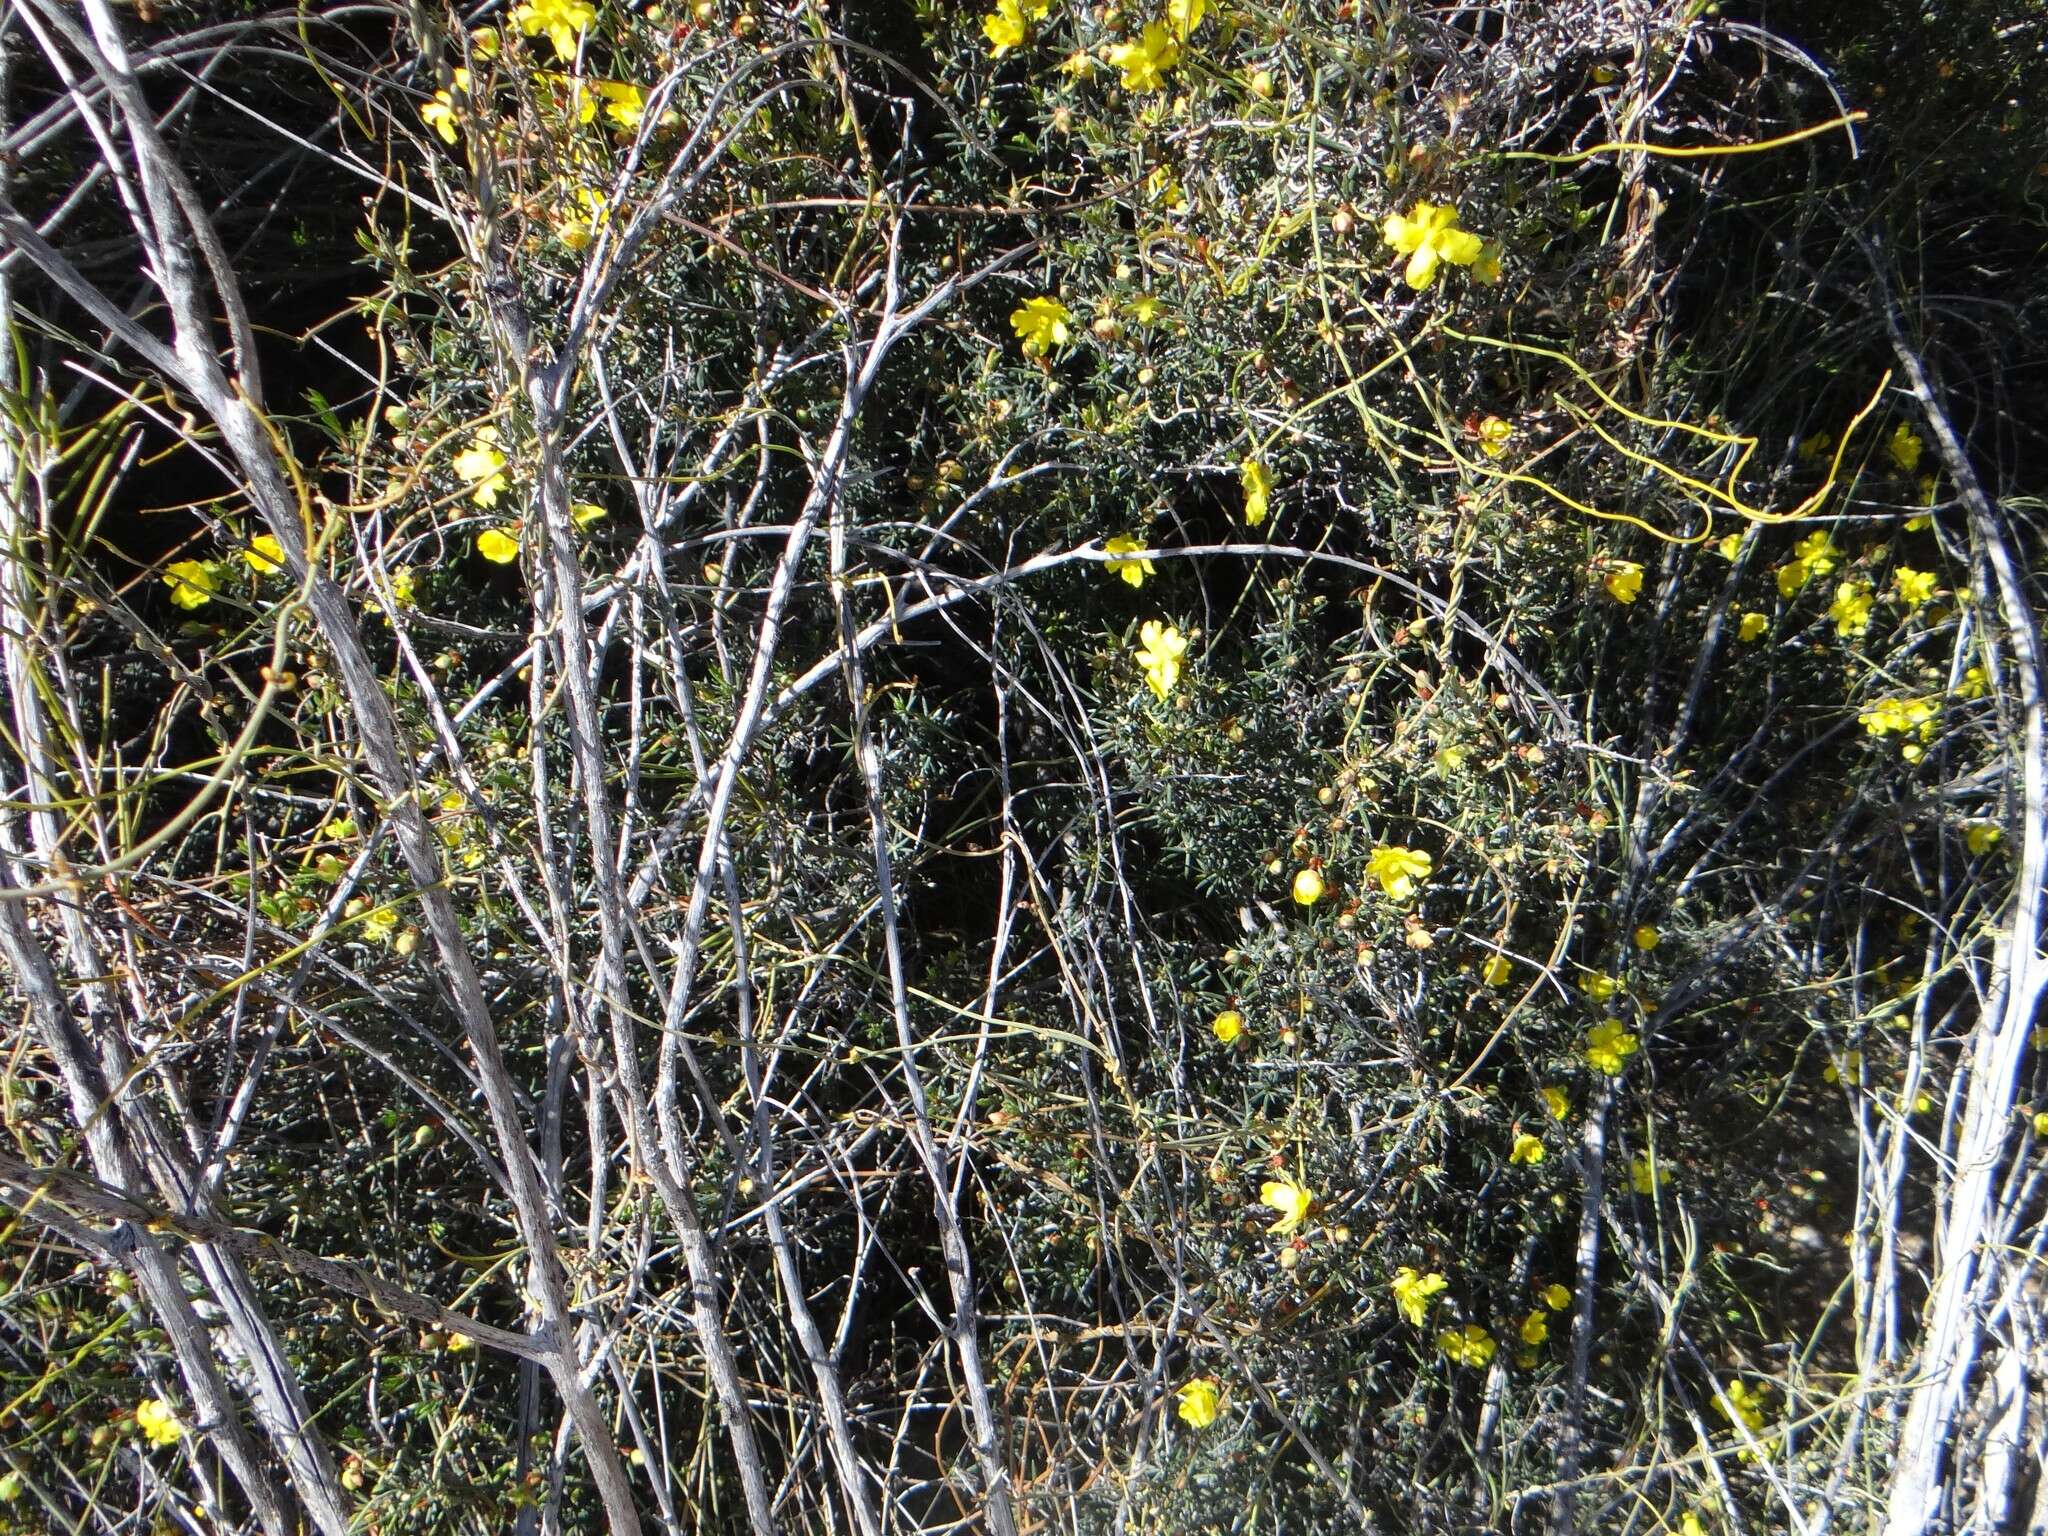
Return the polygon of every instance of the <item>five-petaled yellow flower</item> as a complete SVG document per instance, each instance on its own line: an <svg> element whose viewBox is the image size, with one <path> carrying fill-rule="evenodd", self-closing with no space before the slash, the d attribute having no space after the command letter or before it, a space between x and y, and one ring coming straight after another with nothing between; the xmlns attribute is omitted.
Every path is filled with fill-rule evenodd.
<svg viewBox="0 0 2048 1536"><path fill-rule="evenodd" d="M1164 311L1164 303L1156 296L1149 293L1141 293L1132 298L1129 305L1132 316L1139 324L1149 326L1157 322Z"/></svg>
<svg viewBox="0 0 2048 1536"><path fill-rule="evenodd" d="M1367 858L1367 873L1391 899L1398 901L1407 901L1416 893L1418 882L1429 877L1433 869L1432 857L1426 852L1399 846L1380 845L1373 849Z"/></svg>
<svg viewBox="0 0 2048 1536"><path fill-rule="evenodd" d="M1390 213L1382 228L1383 239L1398 253L1409 257L1403 277L1412 289L1424 290L1434 281L1441 263L1471 267L1485 255L1486 245L1478 235L1458 228L1459 214L1454 206L1417 201L1406 216Z"/></svg>
<svg viewBox="0 0 2048 1536"><path fill-rule="evenodd" d="M1669 1183L1672 1177L1668 1170L1654 1163L1648 1156L1639 1153L1632 1158L1630 1172L1631 1186L1638 1195L1648 1196L1654 1194L1657 1189Z"/></svg>
<svg viewBox="0 0 2048 1536"><path fill-rule="evenodd" d="M1208 0L1167 0L1167 24L1176 37L1184 40L1190 36L1208 11Z"/></svg>
<svg viewBox="0 0 2048 1536"><path fill-rule="evenodd" d="M520 541L515 532L496 527L486 529L479 533L476 540L477 552L487 560L497 564L509 564L518 559L521 547Z"/></svg>
<svg viewBox="0 0 2048 1536"><path fill-rule="evenodd" d="M1010 316L1010 322L1027 356L1044 357L1053 347L1065 345L1072 335L1073 313L1054 296L1040 296L1025 300Z"/></svg>
<svg viewBox="0 0 2048 1536"><path fill-rule="evenodd" d="M1411 1267L1404 1266L1399 1268L1390 1284L1399 1311L1410 1324L1418 1328L1423 1326L1431 1299L1447 1288L1448 1281L1439 1273L1420 1274Z"/></svg>
<svg viewBox="0 0 2048 1536"><path fill-rule="evenodd" d="M1104 544L1105 554L1131 557L1105 560L1104 567L1107 573L1119 576L1134 589L1141 587L1145 578L1156 573L1153 561L1146 557L1144 544L1134 536L1120 534L1107 539Z"/></svg>
<svg viewBox="0 0 2048 1536"><path fill-rule="evenodd" d="M487 425L479 429L470 446L453 460L452 467L458 478L471 487L471 499L475 504L486 507L495 506L499 496L510 484L504 472L507 459L498 446L498 436L495 427Z"/></svg>
<svg viewBox="0 0 2048 1536"><path fill-rule="evenodd" d="M1545 1288L1541 1294L1544 1303L1551 1311L1562 1311L1571 1303L1571 1293L1564 1285L1553 1282Z"/></svg>
<svg viewBox="0 0 2048 1536"><path fill-rule="evenodd" d="M1487 985L1495 987L1503 986L1510 980L1512 973L1512 964L1503 954L1493 954L1483 965L1481 971L1482 978Z"/></svg>
<svg viewBox="0 0 2048 1536"><path fill-rule="evenodd" d="M1769 623L1767 616L1760 612L1750 611L1744 613L1739 621L1738 638L1745 643L1757 641L1766 631Z"/></svg>
<svg viewBox="0 0 2048 1536"><path fill-rule="evenodd" d="M581 211L562 219L555 227L556 238L572 252L580 253L590 245L608 218L606 199L602 193L587 187L577 187L574 193L575 202Z"/></svg>
<svg viewBox="0 0 2048 1536"><path fill-rule="evenodd" d="M1489 415L1482 420L1478 429L1479 445L1487 457L1498 459L1504 455L1514 430L1510 423L1496 415Z"/></svg>
<svg viewBox="0 0 2048 1536"><path fill-rule="evenodd" d="M1221 1395L1217 1382L1212 1378L1197 1378L1184 1384L1176 1391L1178 1416L1192 1428L1198 1430L1206 1428L1214 1422L1218 1415Z"/></svg>
<svg viewBox="0 0 2048 1536"><path fill-rule="evenodd" d="M1554 1120L1561 1122L1566 1118L1569 1112L1569 1099L1563 1088L1553 1085L1546 1085L1540 1090L1547 1111Z"/></svg>
<svg viewBox="0 0 2048 1536"><path fill-rule="evenodd" d="M209 560L185 560L169 564L162 579L171 589L170 596L172 603L182 609L195 610L208 604L220 587L224 573L220 562Z"/></svg>
<svg viewBox="0 0 2048 1536"><path fill-rule="evenodd" d="M1239 1010L1231 1009L1220 1012L1211 1025L1211 1030L1217 1040L1225 1045L1234 1044L1245 1032L1245 1021Z"/></svg>
<svg viewBox="0 0 2048 1536"><path fill-rule="evenodd" d="M596 20L596 10L585 0L523 0L510 12L510 19L523 35L531 37L544 33L548 36L560 61L571 61L576 56L579 38Z"/></svg>
<svg viewBox="0 0 2048 1536"><path fill-rule="evenodd" d="M1162 702L1170 695L1179 680L1183 658L1188 648L1188 641L1176 627L1159 620L1147 620L1141 627L1136 657L1148 685Z"/></svg>
<svg viewBox="0 0 2048 1536"><path fill-rule="evenodd" d="M1916 471L1921 460L1924 445L1919 436L1902 423L1897 427L1886 445L1889 457L1904 473L1911 474Z"/></svg>
<svg viewBox="0 0 2048 1536"><path fill-rule="evenodd" d="M1532 1309L1524 1318L1519 1327L1519 1333L1523 1343L1533 1347L1545 1343L1549 1335L1549 1321L1542 1309Z"/></svg>
<svg viewBox="0 0 2048 1536"><path fill-rule="evenodd" d="M171 1404L160 1398L145 1399L137 1405L134 1416L137 1428L153 1446L165 1446L177 1443L184 1427Z"/></svg>
<svg viewBox="0 0 2048 1536"><path fill-rule="evenodd" d="M1601 1003L1610 999L1625 989L1625 983L1620 979L1606 972L1589 972L1581 977L1578 984L1582 992L1590 1001Z"/></svg>
<svg viewBox="0 0 2048 1536"><path fill-rule="evenodd" d="M1629 561L1613 561L1608 563L1602 584L1610 596L1622 604L1632 604L1637 601L1642 589L1644 573L1640 563Z"/></svg>
<svg viewBox="0 0 2048 1536"><path fill-rule="evenodd" d="M1975 700L1985 697L1989 690L1987 674L1982 666L1971 666L1966 670L1962 679L1955 690L1957 697L1966 700Z"/></svg>
<svg viewBox="0 0 2048 1536"><path fill-rule="evenodd" d="M1839 638L1859 637L1868 631L1874 603L1873 587L1868 581L1853 580L1839 583L1828 616L1835 624Z"/></svg>
<svg viewBox="0 0 2048 1536"><path fill-rule="evenodd" d="M1995 823L1987 821L1974 821L1965 827L1965 842L1971 855L1982 856L2002 840L2002 829Z"/></svg>
<svg viewBox="0 0 2048 1536"><path fill-rule="evenodd" d="M1533 1166L1542 1162L1546 1154L1546 1148L1539 1138L1524 1132L1518 1132L1514 1138L1509 1161L1513 1164Z"/></svg>
<svg viewBox="0 0 2048 1536"><path fill-rule="evenodd" d="M273 534L257 534L250 542L250 547L242 552L242 556L249 569L259 576L271 574L281 569L284 562L283 549L280 542Z"/></svg>
<svg viewBox="0 0 2048 1536"><path fill-rule="evenodd" d="M1937 580L1935 573L1921 571L1905 566L1899 566L1894 573L1894 583L1899 600L1910 609L1916 609L1935 595Z"/></svg>
<svg viewBox="0 0 2048 1536"><path fill-rule="evenodd" d="M1261 1203L1277 1212L1278 1218L1269 1229L1272 1234L1284 1236L1294 1234L1306 1220L1313 1198L1311 1192L1288 1178L1283 1177L1262 1183L1260 1194Z"/></svg>
<svg viewBox="0 0 2048 1536"><path fill-rule="evenodd" d="M1609 1076L1617 1076L1624 1070L1626 1059L1636 1053L1640 1046L1640 1038L1623 1028L1621 1024L1611 1020L1602 1023L1589 1032L1584 1049L1587 1061L1593 1068Z"/></svg>
<svg viewBox="0 0 2048 1536"><path fill-rule="evenodd" d="M437 90L431 100L423 104L419 109L420 118L449 145L455 144L458 136L458 128L454 105L451 95L447 90Z"/></svg>
<svg viewBox="0 0 2048 1536"><path fill-rule="evenodd" d="M1244 496L1244 517L1247 525L1253 527L1261 525L1267 517L1269 498L1272 482L1268 468L1258 459L1247 459L1241 464L1240 475Z"/></svg>
<svg viewBox="0 0 2048 1536"><path fill-rule="evenodd" d="M1165 76L1179 61L1181 49L1168 24L1162 21L1154 21L1147 24L1137 40L1111 45L1106 54L1108 61L1121 72L1123 87L1141 93L1159 90L1164 86Z"/></svg>
<svg viewBox="0 0 2048 1536"><path fill-rule="evenodd" d="M1030 22L1045 18L1049 10L1049 0L997 0L996 9L983 19L983 31L991 46L992 55L999 58L1023 44L1028 34Z"/></svg>
<svg viewBox="0 0 2048 1536"><path fill-rule="evenodd" d="M1439 1350L1454 1363L1475 1367L1484 1367L1492 1360L1497 1350L1496 1342L1488 1331L1476 1324L1468 1323L1460 1329L1448 1329L1438 1333L1437 1342Z"/></svg>

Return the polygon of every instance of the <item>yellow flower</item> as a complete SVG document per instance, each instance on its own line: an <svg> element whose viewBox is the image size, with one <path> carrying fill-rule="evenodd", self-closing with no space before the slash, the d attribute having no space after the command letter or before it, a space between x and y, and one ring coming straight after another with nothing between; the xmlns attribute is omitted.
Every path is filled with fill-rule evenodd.
<svg viewBox="0 0 2048 1536"><path fill-rule="evenodd" d="M590 88L603 103L606 116L621 129L631 132L639 130L644 121L648 99L642 89L633 83L598 80L592 82ZM662 122L667 123L675 118L675 113L663 113Z"/></svg>
<svg viewBox="0 0 2048 1536"><path fill-rule="evenodd" d="M1916 609L1934 596L1936 589L1936 573L1919 571L1906 566L1900 566L1893 573L1898 599L1910 609Z"/></svg>
<svg viewBox="0 0 2048 1536"><path fill-rule="evenodd" d="M1552 1085L1541 1088L1541 1094L1548 1112L1554 1120L1561 1122L1566 1118L1569 1112L1569 1098L1562 1088Z"/></svg>
<svg viewBox="0 0 2048 1536"><path fill-rule="evenodd" d="M1028 34L1030 22L1044 18L1049 12L1049 0L997 0L997 9L983 19L983 30L990 43L992 55L998 58L1023 44Z"/></svg>
<svg viewBox="0 0 2048 1536"><path fill-rule="evenodd" d="M134 1415L137 1428L152 1446L167 1446L177 1443L184 1427L170 1403L160 1398L150 1398L137 1405Z"/></svg>
<svg viewBox="0 0 2048 1536"><path fill-rule="evenodd" d="M579 253L588 247L608 218L607 202L601 192L585 187L578 187L573 194L581 212L565 218L555 226L554 231L557 239L572 252Z"/></svg>
<svg viewBox="0 0 2048 1536"><path fill-rule="evenodd" d="M371 908L367 899L358 897L350 901L345 910L345 915L359 920L358 926L361 937L367 942L382 943L389 939L397 927L397 913L388 906Z"/></svg>
<svg viewBox="0 0 2048 1536"><path fill-rule="evenodd" d="M1873 590L1870 583L1858 580L1839 583L1828 616L1834 621L1839 638L1849 638L1863 635L1868 631L1874 602Z"/></svg>
<svg viewBox="0 0 2048 1536"><path fill-rule="evenodd" d="M471 42L477 55L487 59L494 59L499 56L501 44L500 35L496 28L486 26L474 30L470 35Z"/></svg>
<svg viewBox="0 0 2048 1536"><path fill-rule="evenodd" d="M1074 315L1055 296L1041 296L1028 299L1010 315L1013 332L1021 339L1026 356L1042 357L1054 347L1065 345L1070 338Z"/></svg>
<svg viewBox="0 0 2048 1536"><path fill-rule="evenodd" d="M1834 445L1831 435L1823 431L1809 436L1798 444L1798 456L1802 462L1811 465L1816 464L1829 455Z"/></svg>
<svg viewBox="0 0 2048 1536"><path fill-rule="evenodd" d="M1398 901L1407 901L1415 894L1418 881L1425 879L1432 873L1433 861L1428 852L1397 846L1379 845L1372 850L1367 859L1367 873L1391 899Z"/></svg>
<svg viewBox="0 0 2048 1536"><path fill-rule="evenodd" d="M1794 546L1794 553L1813 577L1829 575L1838 565L1842 552L1832 541L1827 530L1817 530Z"/></svg>
<svg viewBox="0 0 2048 1536"><path fill-rule="evenodd" d="M596 10L584 0L523 0L510 12L510 19L524 36L532 37L545 32L552 43L558 59L566 62L575 59L580 36L596 21Z"/></svg>
<svg viewBox="0 0 2048 1536"><path fill-rule="evenodd" d="M1968 668L1955 691L1958 697L1965 700L1974 700L1984 697L1988 692L1988 680L1985 670L1981 665Z"/></svg>
<svg viewBox="0 0 2048 1536"><path fill-rule="evenodd" d="M1631 1161L1630 1180L1636 1194L1646 1196L1653 1195L1657 1189L1669 1183L1672 1177L1669 1171L1656 1165L1644 1154L1636 1154Z"/></svg>
<svg viewBox="0 0 2048 1536"><path fill-rule="evenodd" d="M1218 1415L1220 1402L1220 1389L1213 1378L1197 1378L1181 1386L1176 1392L1178 1416L1192 1428L1198 1430L1205 1429L1214 1422Z"/></svg>
<svg viewBox="0 0 2048 1536"><path fill-rule="evenodd" d="M1104 567L1109 574L1118 575L1134 589L1141 587L1146 577L1157 573L1154 564L1144 553L1145 547L1139 539L1129 535L1115 535L1104 542L1104 553L1114 555L1128 555L1134 558L1105 560Z"/></svg>
<svg viewBox="0 0 2048 1536"><path fill-rule="evenodd" d="M1130 302L1129 307L1134 318L1142 325L1152 325L1158 320L1164 309L1163 302L1153 294L1145 293L1135 296Z"/></svg>
<svg viewBox="0 0 2048 1536"><path fill-rule="evenodd" d="M1508 982L1512 974L1512 964L1504 955L1495 954L1486 961L1481 970L1482 978L1487 985L1496 987L1504 985Z"/></svg>
<svg viewBox="0 0 2048 1536"><path fill-rule="evenodd" d="M2032 1118L2032 1128L2035 1134L2039 1136L2048 1137L2048 1111L2042 1111L2036 1113Z"/></svg>
<svg viewBox="0 0 2048 1536"><path fill-rule="evenodd" d="M1743 614L1740 620L1738 631L1739 639L1744 642L1754 642L1764 634L1768 627L1768 617L1760 612L1751 611Z"/></svg>
<svg viewBox="0 0 2048 1536"><path fill-rule="evenodd" d="M1903 734L1929 728L1939 713L1938 703L1934 699L1890 698L1874 701L1859 713L1858 719L1869 735Z"/></svg>
<svg viewBox="0 0 2048 1536"><path fill-rule="evenodd" d="M250 547L243 551L243 558L247 566L258 575L268 575L281 569L283 565L283 550L280 541L273 535L265 533L255 536L250 542Z"/></svg>
<svg viewBox="0 0 2048 1536"><path fill-rule="evenodd" d="M1479 445L1487 457L1498 459L1504 455L1514 430L1511 424L1498 416L1490 415L1483 419L1478 428Z"/></svg>
<svg viewBox="0 0 2048 1536"><path fill-rule="evenodd" d="M1140 93L1160 90L1165 82L1165 74L1179 62L1181 48L1166 23L1154 20L1145 26L1138 40L1111 45L1106 55L1109 62L1121 72L1123 87Z"/></svg>
<svg viewBox="0 0 2048 1536"><path fill-rule="evenodd" d="M419 108L419 117L449 145L456 144L458 132L453 100L449 92L445 90L437 90L432 99Z"/></svg>
<svg viewBox="0 0 2048 1536"><path fill-rule="evenodd" d="M1148 620L1140 627L1140 647L1135 654L1147 683L1158 698L1163 702L1177 685L1188 641L1177 628L1158 620Z"/></svg>
<svg viewBox="0 0 2048 1536"><path fill-rule="evenodd" d="M1608 596L1619 602L1633 602L1642 595L1642 568L1630 559L1620 559L1608 562L1608 572L1599 584L1608 589Z"/></svg>
<svg viewBox="0 0 2048 1536"><path fill-rule="evenodd" d="M1625 989L1625 984L1618 978L1605 972L1590 972L1580 978L1578 985L1585 996L1595 1003L1605 1002Z"/></svg>
<svg viewBox="0 0 2048 1536"><path fill-rule="evenodd" d="M1853 1079L1859 1076L1862 1070L1863 1058L1861 1051L1852 1049L1846 1053L1841 1068L1831 1062L1823 1069L1823 1078L1827 1083L1836 1084L1842 1081L1845 1069L1848 1076Z"/></svg>
<svg viewBox="0 0 2048 1536"><path fill-rule="evenodd" d="M518 559L521 547L517 534L495 526L479 533L476 540L476 551L487 560L499 564L509 564Z"/></svg>
<svg viewBox="0 0 2048 1536"><path fill-rule="evenodd" d="M1531 1346L1541 1345L1547 1341L1549 1334L1549 1321L1541 1309L1534 1309L1527 1314L1520 1324L1519 1333L1524 1344Z"/></svg>
<svg viewBox="0 0 2048 1536"><path fill-rule="evenodd" d="M172 603L182 609L195 610L208 604L219 589L224 573L219 561L185 560L169 564L162 579L171 589L170 596Z"/></svg>
<svg viewBox="0 0 2048 1536"><path fill-rule="evenodd" d="M1886 444L1887 452L1893 463L1909 475L1915 473L1921 460L1924 447L1922 439L1901 422Z"/></svg>
<svg viewBox="0 0 2048 1536"><path fill-rule="evenodd" d="M1263 1183L1260 1192L1261 1203L1279 1213L1279 1217L1269 1229L1272 1234L1285 1236L1296 1232L1306 1219L1314 1197L1309 1191L1285 1177Z"/></svg>
<svg viewBox="0 0 2048 1536"><path fill-rule="evenodd" d="M411 566L403 566L394 569L390 574L391 594L400 606L413 607L417 602L415 572Z"/></svg>
<svg viewBox="0 0 2048 1536"><path fill-rule="evenodd" d="M1564 1311L1571 1301L1571 1293L1563 1284L1553 1283L1545 1288L1541 1294L1541 1298L1546 1306L1553 1311Z"/></svg>
<svg viewBox="0 0 2048 1536"><path fill-rule="evenodd" d="M1244 517L1248 526L1256 527L1263 523L1268 513L1268 500L1272 483L1267 466L1255 459L1247 459L1240 465L1240 475L1244 496Z"/></svg>
<svg viewBox="0 0 2048 1536"><path fill-rule="evenodd" d="M1418 1328L1423 1326L1431 1298L1446 1289L1448 1283L1442 1274L1434 1272L1423 1275L1405 1265L1399 1269L1390 1284L1399 1311L1410 1324Z"/></svg>
<svg viewBox="0 0 2048 1536"><path fill-rule="evenodd" d="M1965 830L1965 842L1971 854L1980 856L1986 853L2002 839L2002 830L1997 824L1987 821L1977 821L1969 824Z"/></svg>
<svg viewBox="0 0 2048 1536"><path fill-rule="evenodd" d="M1636 1053L1640 1046L1639 1038L1614 1021L1605 1021L1589 1032L1584 1049L1585 1056L1590 1066L1608 1076L1618 1076L1624 1069L1627 1058Z"/></svg>
<svg viewBox="0 0 2048 1536"><path fill-rule="evenodd" d="M1383 223L1382 238L1400 254L1409 256L1403 278L1413 290L1425 290L1434 280L1441 262L1462 266L1474 266L1486 251L1481 237L1458 228L1459 214L1454 206L1418 201L1406 216L1391 213Z"/></svg>
<svg viewBox="0 0 2048 1536"><path fill-rule="evenodd" d="M1167 21L1169 28L1178 39L1185 40L1190 36L1206 14L1209 0L1167 0Z"/></svg>
<svg viewBox="0 0 2048 1536"><path fill-rule="evenodd" d="M1806 561L1795 559L1777 568L1776 583L1781 596L1788 599L1800 591L1810 578L1811 572Z"/></svg>
<svg viewBox="0 0 2048 1536"><path fill-rule="evenodd" d="M1486 1366L1493 1358L1497 1350L1496 1342L1488 1331L1478 1325L1468 1323L1461 1329L1443 1330L1437 1338L1438 1349L1454 1363L1478 1368Z"/></svg>
<svg viewBox="0 0 2048 1536"><path fill-rule="evenodd" d="M571 502L569 509L572 524L578 529L587 528L591 523L608 518L608 509L599 504L580 502Z"/></svg>
<svg viewBox="0 0 2048 1536"><path fill-rule="evenodd" d="M1739 1420L1751 1432L1762 1430L1764 1422L1763 1396L1770 1390L1767 1383L1753 1389L1737 1377L1726 1381L1722 1394L1717 1394L1714 1400L1717 1411L1732 1422Z"/></svg>
<svg viewBox="0 0 2048 1536"><path fill-rule="evenodd" d="M1226 1046L1234 1043L1245 1033L1245 1022L1242 1013L1234 1009L1220 1012L1211 1025L1212 1032L1217 1040Z"/></svg>
<svg viewBox="0 0 2048 1536"><path fill-rule="evenodd" d="M1539 1138L1527 1133L1517 1133L1514 1138L1509 1160L1511 1164L1534 1166L1542 1162L1546 1155L1546 1148Z"/></svg>
<svg viewBox="0 0 2048 1536"><path fill-rule="evenodd" d="M1604 589L1617 601L1624 604L1633 604L1639 597L1643 583L1643 569L1639 563L1628 561L1611 561L1603 580Z"/></svg>
<svg viewBox="0 0 2048 1536"><path fill-rule="evenodd" d="M453 460L452 467L458 478L471 487L471 500L479 506L494 507L499 496L510 484L504 472L507 460L497 445L498 437L495 427L487 425L478 431L470 446Z"/></svg>
<svg viewBox="0 0 2048 1536"><path fill-rule="evenodd" d="M1323 878L1318 871L1312 868L1304 868L1297 873L1292 884L1292 895L1297 904L1307 907L1313 907L1325 893L1326 887Z"/></svg>
<svg viewBox="0 0 2048 1536"><path fill-rule="evenodd" d="M1646 952L1655 950L1661 941L1661 933L1654 925L1643 924L1636 927L1632 934L1632 942L1638 950Z"/></svg>
<svg viewBox="0 0 2048 1536"><path fill-rule="evenodd" d="M1471 268L1473 277L1480 282L1491 285L1499 282L1504 274L1501 261L1502 252L1500 246L1494 241L1485 241Z"/></svg>
<svg viewBox="0 0 2048 1536"><path fill-rule="evenodd" d="M1718 541L1715 547L1721 557L1732 562L1738 557L1743 541L1743 535L1739 533L1731 533Z"/></svg>

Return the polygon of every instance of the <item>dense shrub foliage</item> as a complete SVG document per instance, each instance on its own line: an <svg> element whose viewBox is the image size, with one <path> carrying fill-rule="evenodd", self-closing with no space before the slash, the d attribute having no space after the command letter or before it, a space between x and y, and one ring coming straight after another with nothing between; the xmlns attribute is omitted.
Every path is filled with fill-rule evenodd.
<svg viewBox="0 0 2048 1536"><path fill-rule="evenodd" d="M2041 1521L2044 783L2038 560L2046 23L2025 5L1895 0L1749 16L1698 0L934 5L526 0L470 10L20 2L2 10L6 743L0 918L15 1002L3 1071L0 1530L733 1531L2015 1531Z"/></svg>

